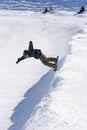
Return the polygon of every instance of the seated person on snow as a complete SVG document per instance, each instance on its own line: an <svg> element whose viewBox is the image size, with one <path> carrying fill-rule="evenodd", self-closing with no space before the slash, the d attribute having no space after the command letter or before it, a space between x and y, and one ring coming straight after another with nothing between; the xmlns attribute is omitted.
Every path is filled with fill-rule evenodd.
<svg viewBox="0 0 87 130"><path fill-rule="evenodd" d="M82 6L80 10L80 12L84 12L85 10L84 6Z"/></svg>
<svg viewBox="0 0 87 130"><path fill-rule="evenodd" d="M84 6L83 5L78 13L77 11L77 14L81 14L86 11L85 10Z"/></svg>
<svg viewBox="0 0 87 130"><path fill-rule="evenodd" d="M47 7L46 7L43 13L47 13L49 11Z"/></svg>
<svg viewBox="0 0 87 130"><path fill-rule="evenodd" d="M53 9L51 5L49 9L46 7L43 13L45 13L53 11Z"/></svg>

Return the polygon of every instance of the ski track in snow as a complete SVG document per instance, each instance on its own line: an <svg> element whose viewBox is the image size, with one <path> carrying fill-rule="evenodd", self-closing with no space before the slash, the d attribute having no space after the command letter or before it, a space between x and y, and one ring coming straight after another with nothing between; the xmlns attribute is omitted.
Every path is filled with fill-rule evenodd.
<svg viewBox="0 0 87 130"><path fill-rule="evenodd" d="M87 114L86 108L87 104L84 102L86 101L85 96L82 99L82 95L86 95L87 90L85 86L87 85L84 81L83 77L87 77L86 72L84 75L84 71L87 71L85 67L87 63L86 50L87 33L85 28L87 28L85 22L86 20L85 15L80 17L73 17L73 12L61 11L55 14L51 14L45 15L45 19L42 14L30 12L23 13L17 12L12 13L9 11L7 12L0 12L0 16L1 20L0 22L1 30L1 46L0 50L2 55L3 53L3 48L8 55L9 56L3 55L0 58L2 59L1 65L4 69L0 70L2 75L0 83L1 83L1 92L1 97L4 102L1 102L1 112L2 120L0 119L1 125L0 123L1 130L7 130L7 126L9 130L64 130L86 130L86 112ZM60 56L58 68L60 70L55 73L50 69L42 65L38 60L38 62L30 58L30 62L27 60L18 66L14 65L14 63L25 47L28 47L26 42L30 40L29 39L34 41L34 46L42 49L46 55L50 56L54 56L58 55ZM4 58L7 58L4 62ZM6 83L3 83L5 79ZM85 46L83 46L83 41L84 43ZM9 121L11 120L13 124ZM27 19L25 22L25 18ZM3 87L6 89L2 89Z"/></svg>

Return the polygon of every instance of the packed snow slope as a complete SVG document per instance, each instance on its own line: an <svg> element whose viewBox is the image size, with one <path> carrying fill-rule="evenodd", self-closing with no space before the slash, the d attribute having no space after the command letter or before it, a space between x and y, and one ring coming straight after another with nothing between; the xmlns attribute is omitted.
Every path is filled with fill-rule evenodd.
<svg viewBox="0 0 87 130"><path fill-rule="evenodd" d="M48 14L44 15L41 13L30 11L8 11L2 10L4 11L0 11L0 130L86 130L87 126L86 122L87 122L87 79L86 81L87 73L87 32L87 23L86 21L87 17L87 13L79 16L74 16L75 12L61 11L57 11L52 14ZM30 40L32 40L35 48L40 48L47 57L51 56L55 57L59 55L58 71L54 72L50 67L45 66L38 60L32 59L34 58L27 59L16 65L17 58L21 56L24 49L27 49Z"/></svg>

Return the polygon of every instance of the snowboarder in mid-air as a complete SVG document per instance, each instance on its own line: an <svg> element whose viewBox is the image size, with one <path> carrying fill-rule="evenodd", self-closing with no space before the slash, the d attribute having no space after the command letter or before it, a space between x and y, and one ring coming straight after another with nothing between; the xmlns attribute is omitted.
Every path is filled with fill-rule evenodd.
<svg viewBox="0 0 87 130"><path fill-rule="evenodd" d="M47 66L52 67L55 72L57 69L57 67L58 55L57 58L52 57L48 57L48 58L44 55L40 49L34 49L33 47L33 43L31 40L29 43L29 47L28 50L24 50L23 55L19 58L18 59L16 63L17 64L21 61L27 58L35 57L33 58L38 59L40 59L43 64Z"/></svg>

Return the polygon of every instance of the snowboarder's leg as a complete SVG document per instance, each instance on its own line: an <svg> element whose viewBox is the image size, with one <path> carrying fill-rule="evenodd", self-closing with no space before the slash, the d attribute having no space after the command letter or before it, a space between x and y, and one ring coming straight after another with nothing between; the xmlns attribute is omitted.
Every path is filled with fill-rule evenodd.
<svg viewBox="0 0 87 130"><path fill-rule="evenodd" d="M59 56L57 56L56 61L56 65L54 69L54 71L56 71L58 67L58 60Z"/></svg>
<svg viewBox="0 0 87 130"><path fill-rule="evenodd" d="M47 59L48 62L52 62L57 63L57 58L50 57L48 58Z"/></svg>
<svg viewBox="0 0 87 130"><path fill-rule="evenodd" d="M58 55L56 58L51 57L47 58L47 61L50 62L54 62L55 65L54 70L55 72L57 69L57 68L58 57L59 57Z"/></svg>
<svg viewBox="0 0 87 130"><path fill-rule="evenodd" d="M42 55L40 59L43 64L49 67L55 68L56 66L56 64L54 63L50 63L47 59L45 55L43 55L43 57Z"/></svg>

